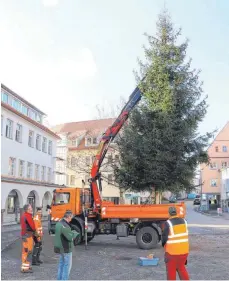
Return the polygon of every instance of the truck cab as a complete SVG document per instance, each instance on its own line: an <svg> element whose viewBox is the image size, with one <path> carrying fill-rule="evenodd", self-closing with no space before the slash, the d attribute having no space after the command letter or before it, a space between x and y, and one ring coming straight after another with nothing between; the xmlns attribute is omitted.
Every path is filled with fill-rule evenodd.
<svg viewBox="0 0 229 281"><path fill-rule="evenodd" d="M83 212L83 203L85 207L87 210L90 206L91 199L90 198L90 192L89 188L81 189L83 188L61 188L59 189L55 189L53 192L53 199L51 205L52 206L47 206L51 211L49 221L49 233L54 234L55 232L55 226L58 221L63 218L64 215L67 210L71 210L74 216L78 216L81 217Z"/></svg>

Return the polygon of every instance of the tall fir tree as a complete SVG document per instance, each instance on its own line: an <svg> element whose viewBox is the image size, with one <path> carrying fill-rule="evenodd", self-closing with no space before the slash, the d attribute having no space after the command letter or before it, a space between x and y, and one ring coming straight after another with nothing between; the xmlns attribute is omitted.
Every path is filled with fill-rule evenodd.
<svg viewBox="0 0 229 281"><path fill-rule="evenodd" d="M191 60L186 61L186 53L188 45L187 39L184 43L179 44L178 40L181 34L181 30L175 30L167 11L163 11L159 16L157 24L157 33L155 37L147 35L149 44L148 48L144 47L146 63L139 61L140 67L140 75L136 74L136 79L143 96L141 103L133 112L130 117L128 124L123 130L117 141L120 153L120 166L115 168L115 174L116 182L123 188L137 191L154 189L158 191L162 191L166 190L175 191L185 189L190 183L198 163L208 162L208 157L206 151L206 147L213 133L208 133L204 135L198 135L198 125L204 118L207 111L207 105L206 101L207 97L203 97L202 82L199 81L199 71L191 69Z"/></svg>

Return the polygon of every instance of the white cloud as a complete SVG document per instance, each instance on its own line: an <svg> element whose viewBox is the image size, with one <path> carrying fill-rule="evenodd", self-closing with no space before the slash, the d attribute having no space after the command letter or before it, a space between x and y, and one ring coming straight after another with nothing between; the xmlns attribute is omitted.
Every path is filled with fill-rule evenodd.
<svg viewBox="0 0 229 281"><path fill-rule="evenodd" d="M58 0L42 0L44 6L47 7L52 7L58 5Z"/></svg>

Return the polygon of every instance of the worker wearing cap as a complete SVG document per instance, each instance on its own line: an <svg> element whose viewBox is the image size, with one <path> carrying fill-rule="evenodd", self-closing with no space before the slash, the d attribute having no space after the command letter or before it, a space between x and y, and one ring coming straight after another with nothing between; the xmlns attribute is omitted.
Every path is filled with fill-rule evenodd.
<svg viewBox="0 0 229 281"><path fill-rule="evenodd" d="M162 235L162 245L165 251L165 260L167 272L167 280L176 280L176 273L177 271L181 280L189 280L189 275L186 269L187 259L189 252L189 246L188 231L187 224L186 220L177 216L177 212L175 207L169 207L169 214L170 218L166 221Z"/></svg>
<svg viewBox="0 0 229 281"><path fill-rule="evenodd" d="M42 242L43 232L41 219L42 215L42 210L39 206L37 209L37 211L33 219L34 221L35 226L38 237L35 236L33 237L34 241L35 245L34 243L33 254L32 265L39 265L43 263L40 259L40 255L42 248Z"/></svg>

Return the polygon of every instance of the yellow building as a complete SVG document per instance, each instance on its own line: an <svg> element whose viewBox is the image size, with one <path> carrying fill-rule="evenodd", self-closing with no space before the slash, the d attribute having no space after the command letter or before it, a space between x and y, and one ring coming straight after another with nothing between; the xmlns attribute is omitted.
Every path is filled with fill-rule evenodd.
<svg viewBox="0 0 229 281"><path fill-rule="evenodd" d="M55 126L52 130L62 138L57 144L56 175L56 183L72 187L82 187L82 181L83 179L88 186L88 180L90 177L90 172L94 157L97 151L99 142L102 135L109 126L111 126L115 119L109 118L110 119L105 119L68 123ZM117 204L119 203L120 191L117 185L114 181L113 170L113 165L119 161L119 157L117 149L115 149L116 146L114 142L110 147L104 160L100 171L102 172L102 195L104 200L110 200Z"/></svg>

